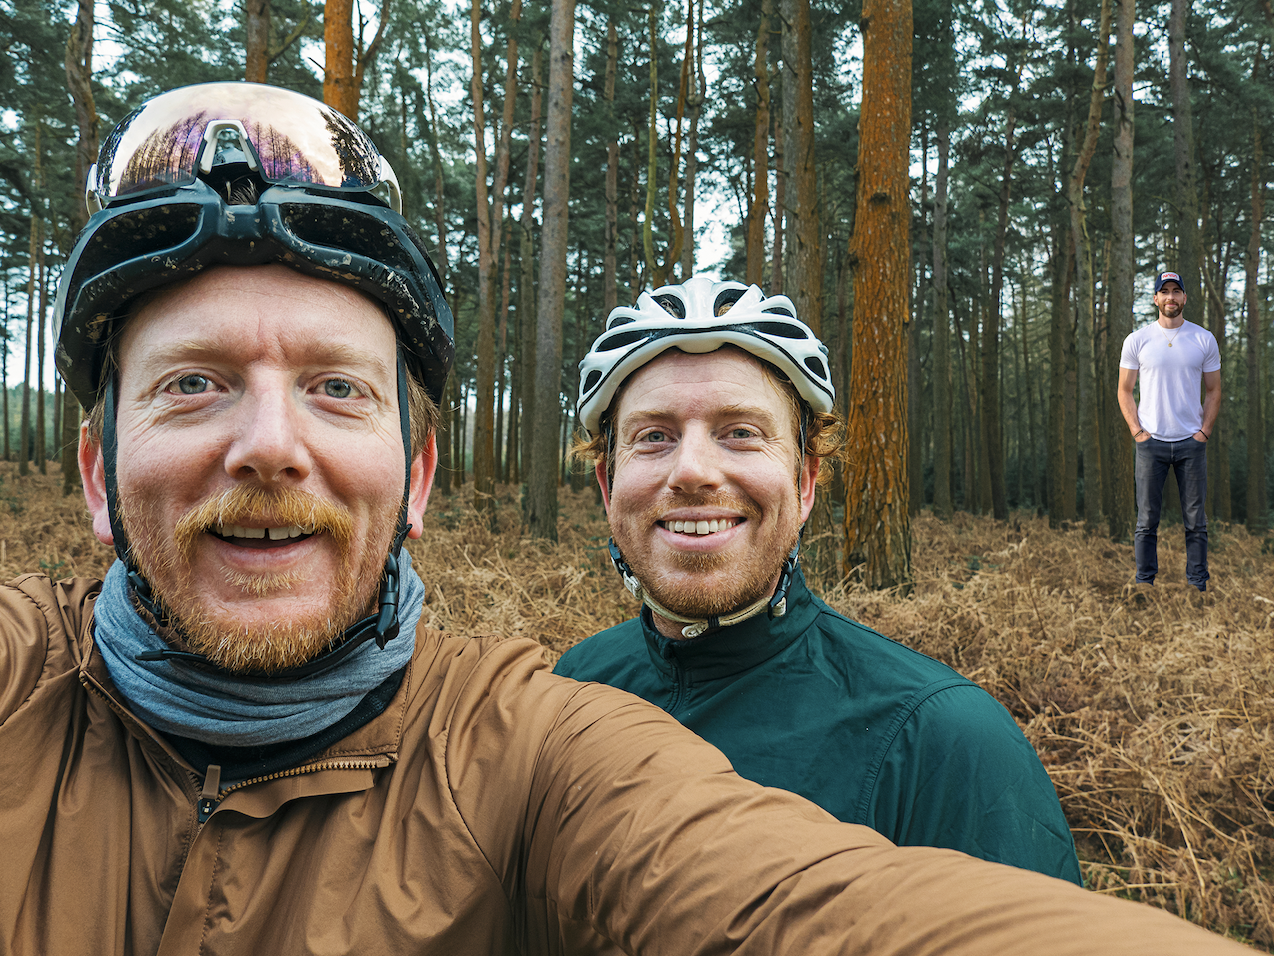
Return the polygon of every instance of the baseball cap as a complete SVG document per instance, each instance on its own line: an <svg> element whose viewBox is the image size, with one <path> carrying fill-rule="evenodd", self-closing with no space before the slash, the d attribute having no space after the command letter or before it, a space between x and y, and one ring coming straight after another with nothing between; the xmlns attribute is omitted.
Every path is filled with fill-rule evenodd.
<svg viewBox="0 0 1274 956"><path fill-rule="evenodd" d="M1184 291L1184 287L1179 273L1168 271L1157 273L1154 284L1154 291L1156 294L1161 291L1163 285L1169 281L1175 281Z"/></svg>

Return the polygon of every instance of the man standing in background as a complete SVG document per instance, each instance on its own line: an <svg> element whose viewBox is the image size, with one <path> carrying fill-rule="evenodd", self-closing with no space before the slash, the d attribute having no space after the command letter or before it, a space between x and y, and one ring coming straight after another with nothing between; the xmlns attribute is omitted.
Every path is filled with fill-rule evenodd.
<svg viewBox="0 0 1274 956"><path fill-rule="evenodd" d="M1175 469L1185 532L1186 580L1200 592L1205 591L1209 575L1207 564L1206 477L1206 444L1213 432L1221 400L1219 349L1213 335L1201 326L1185 320L1183 314L1187 296L1177 272L1160 272L1154 282L1154 302L1159 312L1157 321L1134 331L1126 338L1122 350L1118 391L1121 409L1136 444L1135 474L1138 515L1135 533L1136 582L1153 584L1157 574L1157 532L1168 469ZM1134 385L1141 379L1139 402L1134 399ZM1200 402L1200 383L1206 391L1205 401Z"/></svg>

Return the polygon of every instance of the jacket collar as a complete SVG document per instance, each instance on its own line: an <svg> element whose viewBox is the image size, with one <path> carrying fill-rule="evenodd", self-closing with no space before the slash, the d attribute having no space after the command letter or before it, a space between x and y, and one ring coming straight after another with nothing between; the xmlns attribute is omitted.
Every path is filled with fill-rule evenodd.
<svg viewBox="0 0 1274 956"><path fill-rule="evenodd" d="M798 565L789 587L786 614L776 619L762 613L739 624L717 630L690 640L674 641L664 637L655 629L651 610L643 605L639 617L649 656L654 667L666 677L672 678L678 670L693 670L699 679L718 679L747 671L781 652L802 636L812 624L820 609L806 586L801 570Z"/></svg>

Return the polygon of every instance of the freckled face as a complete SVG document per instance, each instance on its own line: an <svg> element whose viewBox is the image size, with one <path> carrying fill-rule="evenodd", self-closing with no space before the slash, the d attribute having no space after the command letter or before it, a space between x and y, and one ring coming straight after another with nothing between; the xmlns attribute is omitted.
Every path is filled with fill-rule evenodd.
<svg viewBox="0 0 1274 956"><path fill-rule="evenodd" d="M374 597L403 496L404 452L399 425L394 331L378 305L357 291L277 266L213 269L153 297L126 323L119 346L118 481L121 515L139 567L179 626L189 645L231 668L268 670L309 660L367 611ZM82 440L81 463L96 532L110 544L100 448ZM433 463L432 446L413 463L409 519L419 529Z"/></svg>
<svg viewBox="0 0 1274 956"><path fill-rule="evenodd" d="M667 351L633 375L621 390L614 419L616 432L613 473L607 502L612 534L637 577L657 601L676 613L694 617L725 614L773 593L783 562L812 506L818 459L807 459L799 465L797 425L791 402L763 364L741 350L728 347L704 355ZM598 465L598 479L606 493L605 462Z"/></svg>

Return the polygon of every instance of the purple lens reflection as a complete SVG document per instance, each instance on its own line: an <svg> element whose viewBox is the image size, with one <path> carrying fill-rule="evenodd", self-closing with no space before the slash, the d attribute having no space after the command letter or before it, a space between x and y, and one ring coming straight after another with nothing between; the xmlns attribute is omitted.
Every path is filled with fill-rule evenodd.
<svg viewBox="0 0 1274 956"><path fill-rule="evenodd" d="M318 185L329 188L369 190L380 182L380 156L370 139L350 120L324 104L303 95L277 87L242 83L211 83L178 89L158 96L125 118L108 137L99 155L96 191L104 202L144 190L193 182L208 123L231 120L241 124L260 163L262 177L269 183Z"/></svg>

